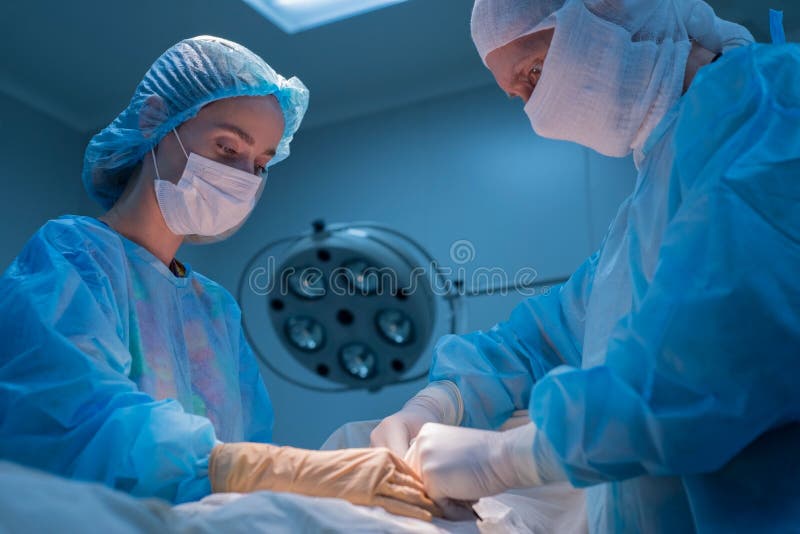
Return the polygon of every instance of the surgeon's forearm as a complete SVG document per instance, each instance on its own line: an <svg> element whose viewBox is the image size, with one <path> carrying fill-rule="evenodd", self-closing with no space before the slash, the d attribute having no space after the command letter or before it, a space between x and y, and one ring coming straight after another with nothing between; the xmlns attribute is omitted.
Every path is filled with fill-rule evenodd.
<svg viewBox="0 0 800 534"><path fill-rule="evenodd" d="M578 341L582 337L584 301L587 297L596 259L593 255L563 286L553 289L549 294L532 297L515 307L508 321L502 322L485 332L481 331L459 336L452 335L443 337L436 345L430 375L431 380L448 380L456 384L462 396L464 405L464 426L482 429L498 429L516 410L527 409L533 384L554 368L564 365L580 366L581 356Z"/></svg>

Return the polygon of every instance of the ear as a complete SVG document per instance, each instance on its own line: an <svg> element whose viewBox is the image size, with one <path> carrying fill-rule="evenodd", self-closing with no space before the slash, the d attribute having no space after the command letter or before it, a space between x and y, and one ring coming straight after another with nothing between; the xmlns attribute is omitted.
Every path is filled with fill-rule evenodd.
<svg viewBox="0 0 800 534"><path fill-rule="evenodd" d="M163 99L157 95L150 95L145 101L139 112L139 127L142 133L145 138L150 137L153 130L165 122L167 118L167 108Z"/></svg>

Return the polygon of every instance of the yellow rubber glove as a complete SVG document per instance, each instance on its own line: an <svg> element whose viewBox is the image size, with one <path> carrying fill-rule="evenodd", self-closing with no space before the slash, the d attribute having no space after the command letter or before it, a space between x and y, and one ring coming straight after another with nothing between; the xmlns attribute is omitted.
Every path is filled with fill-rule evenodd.
<svg viewBox="0 0 800 534"><path fill-rule="evenodd" d="M233 443L216 446L211 452L209 474L213 492L249 492L261 490L296 493L311 496L341 498L358 505L379 506L394 514L430 521L433 515L441 516L441 512L426 494L420 478L404 461L385 448L347 449L332 451L309 450L255 443Z"/></svg>

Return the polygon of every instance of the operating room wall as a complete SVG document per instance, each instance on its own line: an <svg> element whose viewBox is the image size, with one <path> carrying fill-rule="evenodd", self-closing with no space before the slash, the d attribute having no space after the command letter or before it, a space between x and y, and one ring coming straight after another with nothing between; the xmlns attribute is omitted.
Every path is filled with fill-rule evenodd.
<svg viewBox="0 0 800 534"><path fill-rule="evenodd" d="M30 236L48 219L67 213L81 212L83 192L80 179L82 157L86 136L56 120L0 92L0 123L2 127L0 135L0 182L2 189L0 196L0 207L3 223L0 227L0 270L4 271L14 259Z"/></svg>
<svg viewBox="0 0 800 534"><path fill-rule="evenodd" d="M419 240L445 267L464 268L468 281L474 268L501 268L511 276L520 269L533 267L542 279L566 277L597 247L617 207L634 186L635 172L631 159L611 160L572 144L545 140L533 134L519 103L510 101L495 87L484 87L305 131L301 129L293 143L291 158L272 168L263 198L245 227L229 241L214 245L184 247L180 253L197 269L234 291L249 257L271 240L307 230L311 221L320 218L328 222L370 220L382 222ZM264 374L276 411L275 440L280 443L317 448L330 432L346 421L380 418L399 408L425 381L389 387L377 392L319 393L292 386L265 369ZM505 317L524 296L512 293L468 299L468 329L485 329ZM452 244L467 239L475 258L459 265L450 256ZM283 353L279 346L261 346L260 353L276 362Z"/></svg>

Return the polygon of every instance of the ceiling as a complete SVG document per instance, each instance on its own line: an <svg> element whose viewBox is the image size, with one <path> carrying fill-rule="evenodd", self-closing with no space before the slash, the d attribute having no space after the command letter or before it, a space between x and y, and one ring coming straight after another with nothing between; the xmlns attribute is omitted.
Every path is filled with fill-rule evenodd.
<svg viewBox="0 0 800 534"><path fill-rule="evenodd" d="M214 34L239 42L265 58L279 73L299 76L312 91L306 128L491 83L491 78L480 62L469 37L470 0L413 0L292 36L284 33L240 0L142 0L138 1L78 0L71 2L51 0L30 0L5 3L0 28L2 39L0 79L0 91L22 101L81 132L93 132L104 126L128 103L133 89L152 62L161 52L180 39L201 34ZM768 38L767 11L752 0L711 0L721 17L746 23L761 41ZM785 10L788 35L800 40L800 8L789 9L797 0L772 0L771 6Z"/></svg>

